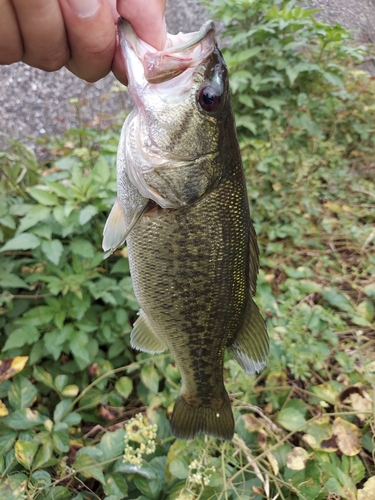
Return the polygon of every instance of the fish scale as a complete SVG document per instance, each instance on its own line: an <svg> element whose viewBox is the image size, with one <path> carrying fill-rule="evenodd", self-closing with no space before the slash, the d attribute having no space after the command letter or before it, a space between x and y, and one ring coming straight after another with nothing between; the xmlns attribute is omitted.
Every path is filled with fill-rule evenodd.
<svg viewBox="0 0 375 500"><path fill-rule="evenodd" d="M147 86L141 64L144 56L136 38L128 24L122 25L120 38L127 66L130 90L137 105L125 122L119 146L117 167L118 183L118 199L106 224L103 247L112 251L122 241L121 228L125 230L133 288L141 309L131 335L131 342L134 348L153 353L169 349L180 370L182 385L171 418L172 431L179 438L189 439L202 432L224 439L232 439L234 423L229 397L224 386L223 373L225 352L227 347L245 371L251 375L265 366L268 350L268 338L265 324L252 297L255 292L259 258L255 234L250 217L246 186L230 100L226 68L213 36L212 24L206 23L198 33L192 34L192 45L197 55L197 40L201 45L202 59L191 73L191 87L187 92L184 71L172 79L172 85L163 81L162 67L163 55L159 53L157 83ZM221 94L216 112L206 114L197 100L209 84ZM179 85L184 87L179 100L168 95L167 91L178 94ZM168 80L173 69L168 55ZM180 71L183 56L176 71ZM185 39L184 55L188 46ZM175 46L177 57L180 48Z"/></svg>

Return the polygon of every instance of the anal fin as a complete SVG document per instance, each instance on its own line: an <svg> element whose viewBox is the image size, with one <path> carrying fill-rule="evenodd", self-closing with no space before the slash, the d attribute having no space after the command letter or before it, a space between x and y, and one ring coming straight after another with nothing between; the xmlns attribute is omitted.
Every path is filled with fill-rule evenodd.
<svg viewBox="0 0 375 500"><path fill-rule="evenodd" d="M235 359L248 375L252 375L256 372L258 373L265 367L267 360L269 348L269 339L265 322L255 302L250 298L248 307L245 312L245 316L242 328L238 333L233 342L228 348Z"/></svg>
<svg viewBox="0 0 375 500"><path fill-rule="evenodd" d="M151 354L164 352L168 348L163 341L157 334L153 326L148 318L142 309L138 313L139 316L133 325L133 329L131 333L131 345L132 347L141 351L151 353Z"/></svg>
<svg viewBox="0 0 375 500"><path fill-rule="evenodd" d="M118 199L116 199L106 222L103 232L103 236L102 249L106 252L103 258L104 260L108 257L120 246L124 244L126 239L131 231L144 214L152 208L153 208L154 204L151 200L147 200L144 204L139 206L135 211L132 219L128 227L126 226L124 214L118 201Z"/></svg>

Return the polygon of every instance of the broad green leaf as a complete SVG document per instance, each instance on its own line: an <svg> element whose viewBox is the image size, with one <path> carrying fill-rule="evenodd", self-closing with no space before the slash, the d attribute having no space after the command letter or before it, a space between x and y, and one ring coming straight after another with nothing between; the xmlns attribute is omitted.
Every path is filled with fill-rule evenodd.
<svg viewBox="0 0 375 500"><path fill-rule="evenodd" d="M92 205L88 205L79 211L79 221L80 225L83 225L90 221L96 214L97 216L98 211L96 207Z"/></svg>
<svg viewBox="0 0 375 500"><path fill-rule="evenodd" d="M49 261L56 265L58 265L62 256L64 249L63 245L60 240L55 239L51 241L47 240L42 242L41 248L43 252Z"/></svg>
<svg viewBox="0 0 375 500"><path fill-rule="evenodd" d="M159 496L161 489L161 482L158 476L154 479L148 479L145 477L140 475L136 475L134 479L134 483L141 492L145 496L150 499L155 499Z"/></svg>
<svg viewBox="0 0 375 500"><path fill-rule="evenodd" d="M112 432L107 431L103 436L97 448L102 451L103 462L119 456L123 454L124 450L124 444L125 432L123 428L122 429L118 429Z"/></svg>
<svg viewBox="0 0 375 500"><path fill-rule="evenodd" d="M367 284L363 289L364 293L369 297L371 298L375 298L375 284Z"/></svg>
<svg viewBox="0 0 375 500"><path fill-rule="evenodd" d="M3 432L1 436L0 434L0 455L3 455L12 448L17 436L17 434L15 431L7 430Z"/></svg>
<svg viewBox="0 0 375 500"><path fill-rule="evenodd" d="M73 463L73 467L82 474L86 477L94 477L104 485L105 485L105 481L102 469L100 465L102 461L103 463L102 452L98 448L86 446L78 450Z"/></svg>
<svg viewBox="0 0 375 500"><path fill-rule="evenodd" d="M189 475L190 474L189 470L188 465L183 457L177 457L169 463L169 470L173 477L175 477L179 479L186 479Z"/></svg>
<svg viewBox="0 0 375 500"><path fill-rule="evenodd" d="M61 422L70 412L72 410L72 406L71 404L73 400L71 399L63 399L63 400L59 402L56 406L54 410L53 419L55 423Z"/></svg>
<svg viewBox="0 0 375 500"><path fill-rule="evenodd" d="M112 496L114 500L121 500L128 497L128 486L124 477L119 473L113 472L105 475L105 482L104 491L107 496Z"/></svg>
<svg viewBox="0 0 375 500"><path fill-rule="evenodd" d="M296 409L292 408L285 408L279 412L276 419L277 423L289 431L293 431L300 430L306 422L306 420L302 413Z"/></svg>
<svg viewBox="0 0 375 500"><path fill-rule="evenodd" d="M1 422L6 426L12 429L17 430L25 430L40 426L48 418L42 415L38 412L34 410L28 409L17 410L13 412L9 415L1 419Z"/></svg>
<svg viewBox="0 0 375 500"><path fill-rule="evenodd" d="M44 384L48 387L54 389L55 387L53 379L51 374L49 373L40 366L34 366L33 371L33 375L36 380L43 383Z"/></svg>
<svg viewBox="0 0 375 500"><path fill-rule="evenodd" d="M23 233L23 232L39 223L39 222L44 220L48 218L51 212L51 209L45 206L39 205L31 206L30 210L26 214L21 220L20 224L17 230L17 234Z"/></svg>
<svg viewBox="0 0 375 500"><path fill-rule="evenodd" d="M371 323L374 319L375 315L375 307L373 302L369 299L365 299L356 306L356 312L367 321Z"/></svg>
<svg viewBox="0 0 375 500"><path fill-rule="evenodd" d="M25 281L15 274L8 273L4 273L0 275L0 288L4 290L8 288L20 288L29 289L29 286Z"/></svg>
<svg viewBox="0 0 375 500"><path fill-rule="evenodd" d="M54 426L52 433L52 440L54 449L61 453L65 453L69 451L70 448L69 443L70 442L69 437L69 428L67 424L60 422Z"/></svg>
<svg viewBox="0 0 375 500"><path fill-rule="evenodd" d="M91 259L93 258L95 254L95 250L92 244L88 241L81 238L78 238L78 239L70 244L71 249L73 253L80 256L86 258Z"/></svg>
<svg viewBox="0 0 375 500"><path fill-rule="evenodd" d="M43 205L50 206L55 206L59 204L59 201L57 196L49 191L41 188L35 187L31 187L28 191L31 196L39 203Z"/></svg>
<svg viewBox="0 0 375 500"><path fill-rule="evenodd" d="M116 381L115 386L116 391L126 400L128 398L131 393L133 389L133 382L131 378L124 376L125 377L121 377Z"/></svg>
<svg viewBox="0 0 375 500"><path fill-rule="evenodd" d="M141 379L145 386L151 391L155 393L157 393L159 388L159 381L160 377L158 372L153 365L149 364L144 366L143 366L140 373Z"/></svg>
<svg viewBox="0 0 375 500"><path fill-rule="evenodd" d="M31 441L26 441L18 439L15 445L15 456L16 460L28 470L30 470L33 460L39 446L39 443Z"/></svg>
<svg viewBox="0 0 375 500"><path fill-rule="evenodd" d="M34 385L25 377L21 375L17 375L14 380L8 393L9 401L11 405L14 409L19 410L29 407L37 397L38 392Z"/></svg>
<svg viewBox="0 0 375 500"><path fill-rule="evenodd" d="M44 440L41 444L41 445L35 457L33 465L33 469L41 468L51 460L53 456L53 450L52 439L50 435L49 438Z"/></svg>
<svg viewBox="0 0 375 500"><path fill-rule="evenodd" d="M28 481L27 475L16 473L3 478L0 484L0 498L8 500L19 500L25 498L26 489Z"/></svg>
<svg viewBox="0 0 375 500"><path fill-rule="evenodd" d="M39 238L35 235L30 233L23 233L18 235L7 241L5 245L0 248L0 252L10 251L15 250L29 250L37 248L41 242Z"/></svg>
<svg viewBox="0 0 375 500"><path fill-rule="evenodd" d="M347 298L339 292L333 288L327 287L329 288L323 289L322 295L325 300L334 307L342 311L350 313L355 313L353 306Z"/></svg>
<svg viewBox="0 0 375 500"><path fill-rule="evenodd" d="M3 352L8 350L26 345L35 343L39 339L40 335L38 329L34 326L27 327L23 326L18 328L11 333L6 342L3 348Z"/></svg>
<svg viewBox="0 0 375 500"><path fill-rule="evenodd" d="M51 483L52 480L50 475L47 471L43 470L37 470L31 474L31 479L35 487L42 488L48 487ZM35 461L34 463L34 469L35 467Z"/></svg>

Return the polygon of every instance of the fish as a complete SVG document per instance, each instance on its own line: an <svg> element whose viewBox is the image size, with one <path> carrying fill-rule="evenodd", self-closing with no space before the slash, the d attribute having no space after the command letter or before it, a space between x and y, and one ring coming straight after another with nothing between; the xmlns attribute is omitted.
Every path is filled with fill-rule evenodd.
<svg viewBox="0 0 375 500"><path fill-rule="evenodd" d="M135 106L125 121L119 142L117 158L117 198L104 228L103 247L107 257L126 241L133 287L140 309L131 333L131 345L134 349L153 354L169 350L178 365L181 376L181 391L175 402L170 421L172 433L179 439L191 439L202 433L227 441L233 438L235 425L230 398L224 384L224 357L227 349L247 374L259 373L266 365L269 347L266 324L254 300L259 263L259 254L256 235L250 216L246 185L231 103L227 68L215 38L215 24L211 21L205 22L199 31L187 34L169 35L164 50L157 51L138 38L128 22L121 19L118 26L119 38L128 78L128 89Z"/></svg>

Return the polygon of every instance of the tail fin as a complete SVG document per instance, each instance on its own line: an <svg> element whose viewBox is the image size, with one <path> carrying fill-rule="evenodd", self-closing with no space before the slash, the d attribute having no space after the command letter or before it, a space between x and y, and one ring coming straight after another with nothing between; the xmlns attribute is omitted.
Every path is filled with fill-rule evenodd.
<svg viewBox="0 0 375 500"><path fill-rule="evenodd" d="M234 429L234 421L230 402L228 394L223 395L222 405L218 408L214 408L207 406L190 406L182 394L176 400L171 419L171 428L174 435L180 439L191 439L201 433L208 434L220 439L229 440L233 439Z"/></svg>

